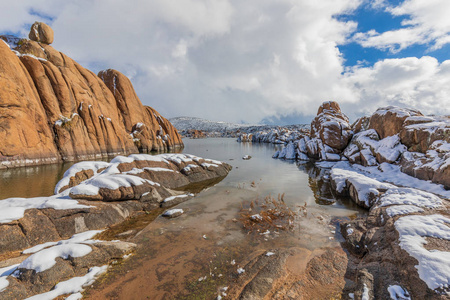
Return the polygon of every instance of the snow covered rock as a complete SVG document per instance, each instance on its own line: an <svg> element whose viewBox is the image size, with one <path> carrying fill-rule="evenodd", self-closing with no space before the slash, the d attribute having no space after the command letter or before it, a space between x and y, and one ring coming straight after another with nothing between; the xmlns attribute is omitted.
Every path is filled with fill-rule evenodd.
<svg viewBox="0 0 450 300"><path fill-rule="evenodd" d="M405 120L404 125L401 131L399 131L402 143L407 146L409 151L416 152L426 153L435 142L450 143L450 117L410 117Z"/></svg>
<svg viewBox="0 0 450 300"><path fill-rule="evenodd" d="M183 209L171 209L164 212L163 216L169 218L175 218L183 214L184 213Z"/></svg>
<svg viewBox="0 0 450 300"><path fill-rule="evenodd" d="M338 102L330 101L328 102L324 102L319 108L317 115L313 120L311 124L311 137L314 138L319 139L325 144L332 148L339 150L342 150L346 147L352 136L352 132L350 126L349 121L347 116L341 112Z"/></svg>
<svg viewBox="0 0 450 300"><path fill-rule="evenodd" d="M369 124L369 129L374 129L378 134L381 139L397 134L402 130L404 122L407 118L417 116L423 116L421 112L416 110L392 106L380 108L370 117Z"/></svg>
<svg viewBox="0 0 450 300"><path fill-rule="evenodd" d="M231 168L228 164L217 161L205 159L187 154L163 154L154 156L143 154L136 154L126 157L118 156L109 163L103 162L81 162L72 166L57 185L55 191L57 193L71 187L69 195L74 199L80 199L110 201L137 200L146 192L153 192L159 200L172 195L166 188L177 188L187 185L192 182L198 182L227 175Z"/></svg>
<svg viewBox="0 0 450 300"><path fill-rule="evenodd" d="M399 159L400 155L406 151L406 147L401 143L398 135L390 136L380 140L377 133L373 128L365 131L362 131L354 135L350 143L343 153L351 163L357 163L366 166L374 166L382 162L394 163Z"/></svg>

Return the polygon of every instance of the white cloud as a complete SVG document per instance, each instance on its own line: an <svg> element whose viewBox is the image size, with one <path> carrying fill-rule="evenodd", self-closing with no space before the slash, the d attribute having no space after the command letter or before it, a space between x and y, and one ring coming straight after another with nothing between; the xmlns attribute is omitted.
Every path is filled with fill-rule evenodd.
<svg viewBox="0 0 450 300"><path fill-rule="evenodd" d="M398 59L388 59L378 62L372 67L368 68L360 67L354 67L345 74L344 82L355 92L355 96L358 100L353 109L356 113L364 113L369 114L374 112L378 107L390 105L395 105L405 107L417 108L426 114L450 114L450 60L440 63L433 57L425 56L420 59L413 57Z"/></svg>
<svg viewBox="0 0 450 300"><path fill-rule="evenodd" d="M107 68L115 68L130 77L142 102L155 108L168 117L183 115L197 116L216 120L257 122L265 118L278 118L284 116L314 116L320 103L327 100L338 100L348 115L355 116L362 112L373 112L379 105L396 104L413 106L428 112L441 112L439 106L448 105L450 63L439 63L430 57L381 61L368 69L361 65L346 70L338 45L346 43L355 31L357 23L336 20L335 15L350 13L360 5L362 0L246 0L159 0L109 1L75 0L69 1L47 0L34 1L24 0L6 4L8 9L0 11L0 31L20 31L25 35L35 19L46 20L34 14L52 17L51 25L55 32L54 47L72 57L94 71ZM373 39L380 35L371 31Z"/></svg>
<svg viewBox="0 0 450 300"><path fill-rule="evenodd" d="M394 53L396 53L408 47L416 44L429 45L429 50L434 50L439 49L450 42L450 1L442 0L406 0L397 6L391 6L387 3L383 1L376 1L378 9L384 6L386 11L397 17L402 16L407 17L402 23L402 28L387 31L380 33L372 31L355 34L354 40L359 43L364 47L374 47L380 49L387 49Z"/></svg>

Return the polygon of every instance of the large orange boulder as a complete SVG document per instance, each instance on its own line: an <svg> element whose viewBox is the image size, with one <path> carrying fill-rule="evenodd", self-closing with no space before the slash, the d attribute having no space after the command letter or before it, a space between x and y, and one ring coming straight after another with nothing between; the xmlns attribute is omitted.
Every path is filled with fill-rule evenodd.
<svg viewBox="0 0 450 300"><path fill-rule="evenodd" d="M338 103L334 101L329 101L323 103L319 108L317 115L313 120L311 124L311 137L314 138L319 139L326 145L337 150L343 150L348 144L352 136L352 133L348 117L343 113L342 113Z"/></svg>
<svg viewBox="0 0 450 300"><path fill-rule="evenodd" d="M398 134L402 129L404 125L405 120L410 117L417 116L423 116L421 112L417 110L410 109L397 107L393 106L388 107L380 108L370 117L368 129L374 129L378 134L381 139Z"/></svg>
<svg viewBox="0 0 450 300"><path fill-rule="evenodd" d="M117 71L109 70L102 73L102 78L84 68L65 54L58 51L48 44L51 40L46 25L34 23L31 34L36 41L15 38L10 36L0 36L0 54L2 58L0 65L0 135L2 141L0 148L0 168L27 165L36 165L64 160L96 159L113 155L153 151L163 151L184 146L178 133L170 123L152 108L143 106L136 94L129 79Z"/></svg>
<svg viewBox="0 0 450 300"><path fill-rule="evenodd" d="M54 37L54 33L52 28L46 24L41 22L35 22L31 27L29 35L29 39L38 42L42 43L49 44L53 43Z"/></svg>

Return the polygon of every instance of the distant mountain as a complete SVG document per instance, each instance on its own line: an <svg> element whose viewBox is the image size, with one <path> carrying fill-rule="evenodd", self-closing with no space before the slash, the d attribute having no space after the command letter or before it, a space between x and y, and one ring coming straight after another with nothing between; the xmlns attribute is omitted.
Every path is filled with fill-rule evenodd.
<svg viewBox="0 0 450 300"><path fill-rule="evenodd" d="M243 132L248 133L265 130L280 128L280 126L275 125L268 125L246 124L239 124L233 123L212 121L200 118L194 117L175 117L168 120L181 132L189 130L199 130L205 132L219 132L223 133L228 132L234 132L239 131ZM290 125L286 126L281 126L283 128L287 128L293 130L301 128L309 127L309 125Z"/></svg>
<svg viewBox="0 0 450 300"><path fill-rule="evenodd" d="M259 125L240 124L224 122L217 122L195 117L176 117L170 119L170 122L180 131L188 130L192 129L199 130L207 132L216 132L214 131L220 132L228 130L233 131L242 128L250 127Z"/></svg>

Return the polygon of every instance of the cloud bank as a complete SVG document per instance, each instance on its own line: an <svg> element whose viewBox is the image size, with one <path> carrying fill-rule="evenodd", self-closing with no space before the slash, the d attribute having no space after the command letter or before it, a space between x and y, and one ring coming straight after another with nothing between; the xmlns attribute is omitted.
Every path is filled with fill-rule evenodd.
<svg viewBox="0 0 450 300"><path fill-rule="evenodd" d="M417 42L424 33L434 30L427 38L431 47L441 47L448 39L448 19L436 18L434 23L428 23L431 14L436 10L450 12L447 4L425 10L425 0L406 1L397 7L391 7L377 0L377 9L388 9L392 14L407 15L412 18L400 30L412 31L407 34L399 34L404 40L386 38L388 33L358 33L357 22L338 20L335 16L354 13L363 0L301 0L252 0L244 1L222 0L160 0L106 1L81 0L73 1L41 0L37 1L23 0L7 4L7 9L0 10L0 32L15 32L25 36L32 22L39 20L49 23L55 31L54 47L72 57L95 72L108 68L115 68L130 77L143 103L153 107L168 117L186 115L226 121L255 123L263 120L281 120L288 115L290 122L295 115L299 122L308 122L316 113L321 102L336 99L352 118L371 112L382 105L397 105L417 108L427 113L450 114L450 61L438 62L434 57L384 59L369 67L359 66L345 67L345 59L338 47L357 39L362 46L384 49L402 49ZM389 34L397 35L395 29Z"/></svg>

